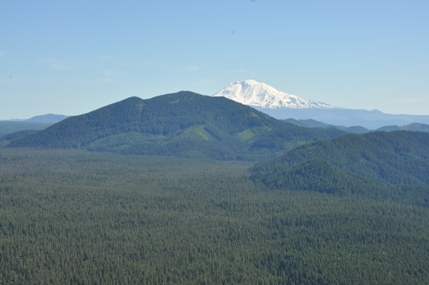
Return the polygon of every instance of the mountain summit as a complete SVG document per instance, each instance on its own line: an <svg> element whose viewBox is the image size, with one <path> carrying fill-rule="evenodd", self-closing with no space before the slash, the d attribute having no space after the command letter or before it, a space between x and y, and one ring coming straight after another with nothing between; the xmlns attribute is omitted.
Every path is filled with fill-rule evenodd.
<svg viewBox="0 0 429 285"><path fill-rule="evenodd" d="M403 115L394 115L382 113L381 111L375 110L370 111L361 109L349 109L331 106L325 103L306 100L294 95L289 94L278 90L264 83L260 83L254 80L234 81L229 86L215 94L214 97L224 97L245 105L250 106L274 118L282 120L292 118L296 120L306 120L310 119L333 125L339 125L348 127L353 126L361 126L368 129L377 129L389 125L395 125L399 126L408 125L414 123L429 124L429 116Z"/></svg>
<svg viewBox="0 0 429 285"><path fill-rule="evenodd" d="M327 104L303 99L295 95L292 95L278 90L264 83L260 83L254 80L245 80L243 81L234 81L229 86L215 94L214 97L224 97L240 103L246 105L257 107L273 109L282 108L306 109L313 108L335 108Z"/></svg>

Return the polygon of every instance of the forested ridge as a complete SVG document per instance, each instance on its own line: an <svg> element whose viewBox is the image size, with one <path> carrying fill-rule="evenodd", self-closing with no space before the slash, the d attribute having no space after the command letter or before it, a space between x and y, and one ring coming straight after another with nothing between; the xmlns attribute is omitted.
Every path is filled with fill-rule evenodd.
<svg viewBox="0 0 429 285"><path fill-rule="evenodd" d="M308 191L276 190L250 180L248 169L252 163L167 157L131 156L70 150L33 150L22 148L0 150L0 284L429 284L429 212L427 208L412 201L359 195L336 195Z"/></svg>
<svg viewBox="0 0 429 285"><path fill-rule="evenodd" d="M429 125L420 123L413 123L406 125L399 126L395 125L390 125L384 126L374 130L367 129L361 126L353 126L349 127L332 125L311 119L302 119L298 120L290 118L283 121L290 123L300 126L312 128L335 128L347 132L347 133L362 134L368 133L372 131L385 131L389 132L394 131L405 130L410 131L429 132Z"/></svg>
<svg viewBox="0 0 429 285"><path fill-rule="evenodd" d="M350 134L333 139L320 141L298 147L282 155L257 164L252 169L252 177L253 181L259 181L272 188L283 189L295 189L335 193L339 194L356 193L367 195L373 195L377 193L398 198L398 193L406 193L410 197L414 195L420 202L428 204L429 198L429 134L421 132L397 131L393 132L375 132L362 135Z"/></svg>
<svg viewBox="0 0 429 285"><path fill-rule="evenodd" d="M70 148L102 152L112 152L126 154L209 158L223 160L251 160L265 158L306 143L341 136L346 132L332 129L309 129L277 120L252 108L222 97L216 98L185 91L164 95L145 100L135 96L79 116L70 117L39 132L30 134L5 138L7 147Z"/></svg>

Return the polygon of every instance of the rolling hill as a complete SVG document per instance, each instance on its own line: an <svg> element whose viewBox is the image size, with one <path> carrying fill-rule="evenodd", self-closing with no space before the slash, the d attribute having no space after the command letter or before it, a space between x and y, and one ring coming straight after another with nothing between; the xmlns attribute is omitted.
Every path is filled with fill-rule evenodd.
<svg viewBox="0 0 429 285"><path fill-rule="evenodd" d="M398 198L400 192L421 191L421 187L425 188L424 195L429 203L429 134L421 132L396 131L394 132L374 132L362 135L349 134L332 140L321 141L298 147L280 156L255 165L252 169L252 180L261 182L271 188L276 189L307 190L311 191L335 193L359 193L367 195L373 195L372 191L392 195Z"/></svg>

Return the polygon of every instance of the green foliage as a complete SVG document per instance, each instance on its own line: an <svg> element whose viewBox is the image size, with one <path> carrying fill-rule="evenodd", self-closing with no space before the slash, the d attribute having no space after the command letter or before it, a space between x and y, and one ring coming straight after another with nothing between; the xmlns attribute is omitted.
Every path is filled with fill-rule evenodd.
<svg viewBox="0 0 429 285"><path fill-rule="evenodd" d="M357 192L361 189L367 188L368 186L358 178L353 177L348 173L337 168L328 162L319 159L312 160L297 164L291 167L283 169L279 172L257 173L250 177L254 180L260 180L266 185L272 188L277 188L293 190L302 190L343 195Z"/></svg>
<svg viewBox="0 0 429 285"><path fill-rule="evenodd" d="M39 131L33 130L22 130L24 131L19 131L8 134L2 137L0 137L0 147L6 147L11 141L26 137L27 136L37 133Z"/></svg>
<svg viewBox="0 0 429 285"><path fill-rule="evenodd" d="M346 133L335 128L307 128L289 124L287 124L281 128L276 129L269 132L264 135L259 137L252 142L251 147L255 149L266 148L270 149L283 150L289 150L301 145L311 142L322 140L328 140L334 138L340 137Z"/></svg>
<svg viewBox="0 0 429 285"><path fill-rule="evenodd" d="M429 133L400 131L391 133L381 132L376 132L363 135L347 135L331 140L321 141L299 147L281 156L256 165L253 170L257 178L265 174L272 176L276 176L281 180L281 173L290 172L290 168L301 163L317 159L323 160L342 171L341 176L345 176L344 171L355 177L363 177L376 183L387 183L401 185L410 185L429 184ZM313 175L308 172L308 176Z"/></svg>
<svg viewBox="0 0 429 285"><path fill-rule="evenodd" d="M7 149L0 151L0 284L305 284L429 284L429 270L427 263L429 251L429 213L426 208L403 201L378 201L360 196L339 196L315 192L282 190L274 191L249 181L247 169L251 165L246 162L234 162L92 153L82 151Z"/></svg>
<svg viewBox="0 0 429 285"><path fill-rule="evenodd" d="M321 139L336 137L344 132L320 129L310 130L279 121L249 107L224 98L217 98L199 95L191 92L180 92L178 93L165 95L146 100L135 97L130 98L83 115L68 118L38 133L15 139L10 143L9 147L73 148L96 151L166 156L185 156L206 157L218 159L259 159L307 142L311 142ZM275 129L280 131L272 133Z"/></svg>
<svg viewBox="0 0 429 285"><path fill-rule="evenodd" d="M188 139L208 141L213 140L213 138L210 134L205 131L204 126L205 125L196 125L186 129L179 137L182 138Z"/></svg>
<svg viewBox="0 0 429 285"><path fill-rule="evenodd" d="M266 131L284 124L253 109L223 98L216 98L204 96L189 92L180 92L145 100L135 97L113 104L83 115L69 118L41 132L14 141L8 146L13 147L31 146L57 148L82 148L95 151L105 151L125 153L129 154L184 155L191 150L199 152L199 156L217 157L221 159L226 158L235 158L241 150L242 140L237 134L256 128L265 128Z"/></svg>
<svg viewBox="0 0 429 285"><path fill-rule="evenodd" d="M421 185L395 185L382 183L344 171L324 160L316 158L312 160L296 164L290 167L279 168L274 171L264 170L254 171L250 178L254 181L260 182L272 189L285 189L293 191L306 191L326 193L342 196L349 195L355 195L376 200L384 201L388 200L397 202L408 203L425 207L429 207L429 185L425 184Z"/></svg>
<svg viewBox="0 0 429 285"><path fill-rule="evenodd" d="M337 126L328 124L311 119L301 120L290 119L292 118L283 121L304 127L311 128L335 128L342 131L349 133L359 134L363 134L371 131L361 126L353 126L349 127L343 126Z"/></svg>

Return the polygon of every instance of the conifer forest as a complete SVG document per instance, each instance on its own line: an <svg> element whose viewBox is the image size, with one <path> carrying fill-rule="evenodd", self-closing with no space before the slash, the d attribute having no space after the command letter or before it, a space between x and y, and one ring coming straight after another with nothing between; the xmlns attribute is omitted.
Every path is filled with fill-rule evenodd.
<svg viewBox="0 0 429 285"><path fill-rule="evenodd" d="M253 161L221 161L206 159L169 157L129 156L73 150L31 149L0 149L0 284L347 284L429 284L429 211L426 204L414 202L420 199L403 199L399 197L321 192L306 190L275 189L250 178Z"/></svg>

